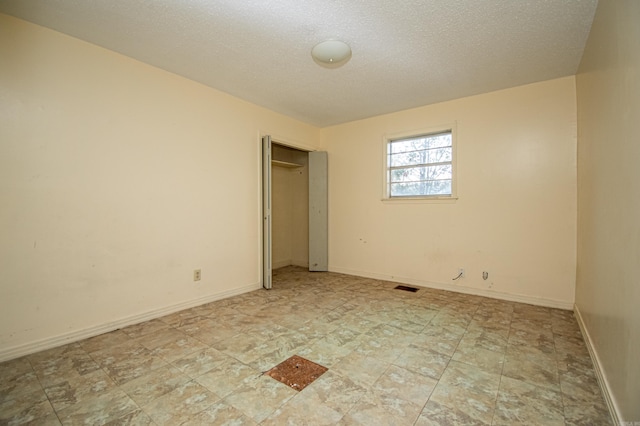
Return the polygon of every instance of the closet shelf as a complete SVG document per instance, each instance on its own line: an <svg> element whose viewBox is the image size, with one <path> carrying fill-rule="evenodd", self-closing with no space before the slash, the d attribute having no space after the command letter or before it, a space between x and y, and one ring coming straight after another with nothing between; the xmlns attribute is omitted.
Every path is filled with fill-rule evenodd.
<svg viewBox="0 0 640 426"><path fill-rule="evenodd" d="M284 161L276 160L272 160L272 165L281 167L290 168L294 168L303 167L303 165L301 164L293 163Z"/></svg>

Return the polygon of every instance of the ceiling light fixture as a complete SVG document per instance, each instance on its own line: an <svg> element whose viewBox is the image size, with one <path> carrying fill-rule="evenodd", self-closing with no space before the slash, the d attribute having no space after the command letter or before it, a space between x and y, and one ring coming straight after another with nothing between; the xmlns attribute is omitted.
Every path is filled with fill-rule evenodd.
<svg viewBox="0 0 640 426"><path fill-rule="evenodd" d="M347 63L352 55L351 48L344 42L336 40L328 40L317 44L312 49L311 54L315 62L324 67L329 68L337 68Z"/></svg>

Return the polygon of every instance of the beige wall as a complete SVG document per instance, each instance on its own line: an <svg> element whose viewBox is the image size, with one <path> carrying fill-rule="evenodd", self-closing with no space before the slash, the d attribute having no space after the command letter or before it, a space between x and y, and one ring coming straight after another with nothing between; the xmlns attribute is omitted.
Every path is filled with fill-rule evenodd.
<svg viewBox="0 0 640 426"><path fill-rule="evenodd" d="M270 133L314 147L320 141L318 129L128 58L41 27L0 14L0 276L0 358L63 342L65 337L77 338L174 309L254 288L260 284L261 247L259 134ZM202 268L202 282L195 284L191 277L195 268Z"/></svg>
<svg viewBox="0 0 640 426"><path fill-rule="evenodd" d="M298 164L304 165L300 168L291 169L289 173L292 181L292 249L291 264L304 267L308 267L309 263L309 179L308 156L308 152L298 152L294 160Z"/></svg>
<svg viewBox="0 0 640 426"><path fill-rule="evenodd" d="M293 210L293 181L291 178L291 169L283 167L275 166L272 169L272 267L275 269L292 264Z"/></svg>
<svg viewBox="0 0 640 426"><path fill-rule="evenodd" d="M260 279L260 158L258 136L264 132L311 149L322 146L330 152L330 266L332 270L567 308L574 302L576 251L576 128L575 79L571 77L486 94L349 123L320 130L106 50L0 14L0 83L2 100L0 118L0 357L46 346L182 307L258 287ZM458 200L452 203L382 203L382 138L386 134L422 129L457 122ZM603 288L580 281L578 303L596 334L604 333L601 316L612 312L597 305ZM625 113L598 126L597 105L585 103L593 112L587 118L601 135L608 134ZM594 97L614 83L608 81L583 92L585 97ZM453 285L451 279L459 267L465 267L467 278ZM194 285L191 272L201 267L204 280ZM581 206L598 200L591 192L581 195ZM581 232L581 244L592 238L590 232ZM584 70L577 82L594 77ZM611 271L598 269L600 280ZM592 240L589 252L599 257ZM489 271L489 280L482 281L482 271ZM631 161L632 155L617 158Z"/></svg>
<svg viewBox="0 0 640 426"><path fill-rule="evenodd" d="M476 293L571 309L574 299L576 240L576 126L575 81L573 76L555 80L442 103L322 129L321 134L329 153L329 208L330 270ZM451 203L382 203L383 155L383 135L448 125L457 122L458 201ZM455 284L452 280L460 266L466 268L466 277ZM489 280L482 280L482 271L489 271Z"/></svg>
<svg viewBox="0 0 640 426"><path fill-rule="evenodd" d="M576 305L596 354L599 365L621 421L640 422L640 151L640 2L633 0L600 0L577 78L578 120L578 252L577 266Z"/></svg>
<svg viewBox="0 0 640 426"><path fill-rule="evenodd" d="M272 232L273 268L277 268L290 265L308 267L308 202L308 169L306 165L306 159L304 159L305 166L298 168L289 168L274 166L272 170Z"/></svg>

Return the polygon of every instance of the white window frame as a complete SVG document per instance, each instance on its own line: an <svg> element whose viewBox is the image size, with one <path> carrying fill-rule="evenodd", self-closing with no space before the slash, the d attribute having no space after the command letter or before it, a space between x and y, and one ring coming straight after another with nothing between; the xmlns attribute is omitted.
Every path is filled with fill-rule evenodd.
<svg viewBox="0 0 640 426"><path fill-rule="evenodd" d="M455 202L458 198L457 189L457 136L456 123L452 123L446 125L390 134L383 135L382 152L382 202L401 203ZM451 132L452 146L452 158L451 162L452 168L452 174L451 195L435 195L413 196L391 197L389 193L388 178L388 148L390 143L396 140L401 139L417 137L441 133Z"/></svg>

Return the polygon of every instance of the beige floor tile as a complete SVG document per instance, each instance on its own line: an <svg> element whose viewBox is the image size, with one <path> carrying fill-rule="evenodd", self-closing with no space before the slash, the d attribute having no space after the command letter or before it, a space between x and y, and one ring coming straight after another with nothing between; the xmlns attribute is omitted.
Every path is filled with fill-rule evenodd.
<svg viewBox="0 0 640 426"><path fill-rule="evenodd" d="M550 356L542 356L539 354L522 353L522 348L509 347L505 357L505 361L502 373L505 376L523 381L537 386L546 387L555 390L560 390L560 385L556 359Z"/></svg>
<svg viewBox="0 0 640 426"><path fill-rule="evenodd" d="M357 348L354 352L373 358L377 359L384 363L391 363L396 361L404 352L407 345L397 346L389 342L368 341Z"/></svg>
<svg viewBox="0 0 640 426"><path fill-rule="evenodd" d="M339 327L339 324L326 321L324 316L301 324L292 330L305 334L309 339L316 339L324 337L328 334L334 330Z"/></svg>
<svg viewBox="0 0 640 426"><path fill-rule="evenodd" d="M368 388L355 382L348 377L344 377L329 370L298 394L295 397L296 400L304 400L306 404L313 405L324 405L343 415L347 413L362 397L367 392Z"/></svg>
<svg viewBox="0 0 640 426"><path fill-rule="evenodd" d="M166 366L151 371L135 379L129 381L121 386L121 389L129 395L139 406L143 406L185 384L190 381L190 378L182 374L177 368L170 366Z"/></svg>
<svg viewBox="0 0 640 426"><path fill-rule="evenodd" d="M120 330L117 330L112 332L107 333L82 341L80 344L84 350L90 353L106 349L123 343L132 339L127 334Z"/></svg>
<svg viewBox="0 0 640 426"><path fill-rule="evenodd" d="M495 352L505 353L508 342L507 337L501 332L484 328L469 328L461 340L460 345L467 347L471 346L481 348Z"/></svg>
<svg viewBox="0 0 640 426"><path fill-rule="evenodd" d="M147 415L158 425L169 425L180 424L187 421L195 415L208 408L220 400L216 395L203 386L193 381L192 381L177 387L173 390L143 406L142 408Z"/></svg>
<svg viewBox="0 0 640 426"><path fill-rule="evenodd" d="M422 406L402 399L398 399L387 394L381 394L374 391L368 391L344 417L343 422L347 424L370 425L412 425L416 420L420 414Z"/></svg>
<svg viewBox="0 0 640 426"><path fill-rule="evenodd" d="M522 358L543 365L548 365L550 369L552 365L557 363L559 356L552 348L550 351L549 347L542 347L531 345L516 344L514 345L508 344L506 348L506 355L510 358Z"/></svg>
<svg viewBox="0 0 640 426"><path fill-rule="evenodd" d="M182 424L295 425L340 424L454 425L495 424L552 424L583 425L610 424L610 418L586 346L572 312L426 288L413 293L393 289L398 283L332 273L311 273L295 266L275 270L273 290L258 290L199 306L146 322L0 364L0 424L106 424L121 425ZM330 369L299 393L262 373L295 353Z"/></svg>
<svg viewBox="0 0 640 426"><path fill-rule="evenodd" d="M233 337L244 332L245 326L235 326L226 324L222 328L216 320L212 325L212 320L207 319L207 320L191 325L189 329L183 331L190 336L209 346L213 346L225 340Z"/></svg>
<svg viewBox="0 0 640 426"><path fill-rule="evenodd" d="M170 363L186 375L192 378L196 378L218 366L228 359L227 355L213 348L209 347L208 348L189 354L179 359L173 361Z"/></svg>
<svg viewBox="0 0 640 426"><path fill-rule="evenodd" d="M195 381L209 389L221 398L225 397L243 385L245 380L251 377L256 377L260 375L261 371L252 368L231 357L227 357L224 361L212 369L195 379Z"/></svg>
<svg viewBox="0 0 640 426"><path fill-rule="evenodd" d="M415 333L420 333L425 328L428 321L424 322L418 322L410 320L402 319L391 319L387 324L403 330L409 331ZM416 320L419 321L419 319Z"/></svg>
<svg viewBox="0 0 640 426"><path fill-rule="evenodd" d="M355 352L362 355L374 358L386 363L390 363L396 360L404 351L409 345L408 340L397 342L392 338L386 337L381 337L377 335L371 335L368 333L363 335L359 338L360 344L356 347Z"/></svg>
<svg viewBox="0 0 640 426"><path fill-rule="evenodd" d="M28 375L29 373L33 373L33 368L27 357L23 357L0 363L0 378L3 380L0 384L0 392L6 388L14 386L14 380L19 386L20 382L19 378Z"/></svg>
<svg viewBox="0 0 640 426"><path fill-rule="evenodd" d="M67 380L48 386L44 388L47 397L57 412L111 390L118 389L116 384L103 370L99 370L83 375L71 375L67 376Z"/></svg>
<svg viewBox="0 0 640 426"><path fill-rule="evenodd" d="M334 425L344 416L328 406L302 397L302 393L293 397L290 401L279 408L260 424L265 426L294 425Z"/></svg>
<svg viewBox="0 0 640 426"><path fill-rule="evenodd" d="M168 325L175 328L195 323L200 321L204 318L194 309L189 309L181 311L160 318L160 320L164 322Z"/></svg>
<svg viewBox="0 0 640 426"><path fill-rule="evenodd" d="M352 353L341 359L337 364L333 366L331 370L345 377L350 379L359 384L367 387L373 385L384 372L387 368L388 364L379 360L356 353Z"/></svg>
<svg viewBox="0 0 640 426"><path fill-rule="evenodd" d="M352 350L356 348L360 345L362 333L351 329L345 326L341 326L326 334L321 340L323 345L324 343L329 345L343 348L347 350Z"/></svg>
<svg viewBox="0 0 640 426"><path fill-rule="evenodd" d="M274 339L292 332L292 330L286 327L276 324L266 322L246 328L243 333L249 336L252 336L256 338L256 340L269 340ZM304 334L300 333L299 334L304 336Z"/></svg>
<svg viewBox="0 0 640 426"><path fill-rule="evenodd" d="M445 370L451 359L449 356L411 345L394 361L394 364L409 370L437 380Z"/></svg>
<svg viewBox="0 0 640 426"><path fill-rule="evenodd" d="M84 375L100 369L98 364L79 344L72 344L35 354L28 357L42 386L49 386L66 380L69 375Z"/></svg>
<svg viewBox="0 0 640 426"><path fill-rule="evenodd" d="M359 315L353 314L347 314L346 316L339 320L340 325L343 327L358 333L365 333L374 328L380 325L380 322L362 317Z"/></svg>
<svg viewBox="0 0 640 426"><path fill-rule="evenodd" d="M181 423L181 426L186 426L190 425L197 426L206 425L255 426L257 423L237 409L222 402L217 402L204 410L188 418L185 422Z"/></svg>
<svg viewBox="0 0 640 426"><path fill-rule="evenodd" d="M227 339L226 339L214 345L216 349L230 356L235 358L244 363L248 363L255 360L259 355L260 351L265 351L268 346L267 339L258 339L254 336L243 334L239 334Z"/></svg>
<svg viewBox="0 0 640 426"><path fill-rule="evenodd" d="M135 342L150 350L153 350L160 347L183 340L189 335L175 328L168 328L155 331L135 339Z"/></svg>
<svg viewBox="0 0 640 426"><path fill-rule="evenodd" d="M593 425L606 426L613 425L613 423L609 412L603 401L599 399L589 405L581 404L574 404L570 402L565 402L564 409L565 425L570 426L589 426Z"/></svg>
<svg viewBox="0 0 640 426"><path fill-rule="evenodd" d="M564 426L564 417L562 396L560 392L546 388L542 388L525 382L507 377L502 377L493 421L493 425L534 424L555 425Z"/></svg>
<svg viewBox="0 0 640 426"><path fill-rule="evenodd" d="M491 423L493 416L500 380L500 375L483 371L476 367L457 362L451 361L438 383L431 396L429 401L437 402L439 405L460 411L476 421L487 424Z"/></svg>
<svg viewBox="0 0 640 426"><path fill-rule="evenodd" d="M475 366L455 361L451 361L442 375L438 384L444 384L457 387L478 394L482 394L491 397L495 397L500 383L500 375L482 369Z"/></svg>
<svg viewBox="0 0 640 426"><path fill-rule="evenodd" d="M452 356L465 333L465 329L453 326L428 325L412 340L411 344L416 347L423 348L448 356Z"/></svg>
<svg viewBox="0 0 640 426"><path fill-rule="evenodd" d="M429 400L423 409L414 426L455 426L459 425L472 426L480 426L491 425L491 422L483 421L482 419L476 418L459 408L442 405L432 400Z"/></svg>
<svg viewBox="0 0 640 426"><path fill-rule="evenodd" d="M46 417L55 412L42 389L37 389L30 392L23 392L7 398L0 399L0 424L23 424L41 418Z"/></svg>
<svg viewBox="0 0 640 426"><path fill-rule="evenodd" d="M137 409L105 424L108 426L153 426L155 425L150 417L142 410Z"/></svg>
<svg viewBox="0 0 640 426"><path fill-rule="evenodd" d="M589 406L603 401L602 394L594 373L594 376L588 375L577 377L572 377L568 379L564 375L561 381L560 386L565 404L577 406Z"/></svg>
<svg viewBox="0 0 640 426"><path fill-rule="evenodd" d="M430 325L449 326L454 326L466 329L471 321L472 315L468 313L461 313L454 311L446 311L443 309L431 320Z"/></svg>
<svg viewBox="0 0 640 426"><path fill-rule="evenodd" d="M251 377L245 380L242 386L237 389L222 400L226 404L232 406L239 410L258 423L270 416L288 400L298 393L289 387L277 381L266 375L261 375L257 377Z"/></svg>
<svg viewBox="0 0 640 426"><path fill-rule="evenodd" d="M261 372L269 370L292 356L297 355L302 351L300 347L289 348L288 346L281 346L274 342L266 342L264 347L254 349L249 355L252 360L246 364Z"/></svg>
<svg viewBox="0 0 640 426"><path fill-rule="evenodd" d="M323 338L317 340L307 347L301 349L297 354L316 363L324 366L330 368L339 362L345 357L353 352L351 349L327 343L327 339Z"/></svg>
<svg viewBox="0 0 640 426"><path fill-rule="evenodd" d="M168 329L169 325L159 319L156 319L148 321L142 323L129 326L120 330L128 336L133 339L141 337L159 331Z"/></svg>
<svg viewBox="0 0 640 426"><path fill-rule="evenodd" d="M572 336L560 335L554 334L554 344L555 350L558 355L566 355L570 354L575 356L579 356L587 358L589 357L589 353L585 343L583 339Z"/></svg>
<svg viewBox="0 0 640 426"><path fill-rule="evenodd" d="M582 340L582 335L580 329L576 320L571 313L571 317L552 317L551 323L552 325L552 330L555 335L571 337Z"/></svg>
<svg viewBox="0 0 640 426"><path fill-rule="evenodd" d="M29 394L38 391L42 392L42 387L40 382L28 362L27 361L28 370L22 369L10 371L6 371L0 375L0 401L19 397L24 394Z"/></svg>
<svg viewBox="0 0 640 426"><path fill-rule="evenodd" d="M514 327L515 320L514 322L509 335L508 342L511 345L516 345L537 348L544 352L551 354L554 352L555 346L553 333L549 330L539 329L532 330L518 329Z"/></svg>
<svg viewBox="0 0 640 426"><path fill-rule="evenodd" d="M118 384L122 384L141 376L153 370L168 365L165 361L158 357L153 355L151 351L135 342L128 342L118 346L93 353L92 357L96 359L102 369L108 373L111 378L115 380Z"/></svg>
<svg viewBox="0 0 640 426"><path fill-rule="evenodd" d="M519 315L518 313L514 313L513 319L511 323L511 330L518 330L533 333L539 333L543 332L552 334L552 322L548 316L543 318L539 318L535 316L530 317L528 316Z"/></svg>
<svg viewBox="0 0 640 426"><path fill-rule="evenodd" d="M375 392L389 396L398 399L402 399L413 403L419 406L424 406L436 386L437 381L394 365L391 365L374 384L372 388Z"/></svg>
<svg viewBox="0 0 640 426"><path fill-rule="evenodd" d="M194 338L186 336L178 340L166 343L157 347L151 351L152 355L157 356L169 363L173 362L197 352L205 350L208 346Z"/></svg>
<svg viewBox="0 0 640 426"><path fill-rule="evenodd" d="M497 374L502 374L504 364L505 354L502 352L497 352L486 349L482 345L478 345L474 342L463 339L452 356L452 360L479 367L480 368L485 371Z"/></svg>
<svg viewBox="0 0 640 426"><path fill-rule="evenodd" d="M40 426L58 426L62 425L56 413L51 413L43 417L40 417L23 424L27 425Z"/></svg>
<svg viewBox="0 0 640 426"><path fill-rule="evenodd" d="M59 411L57 413L63 425L89 424L94 425L101 425L120 418L139 409L135 403L125 392L120 389L113 389L99 394L90 398Z"/></svg>

